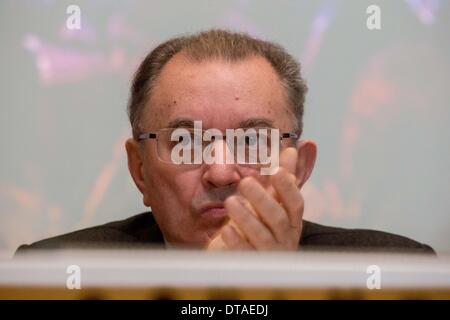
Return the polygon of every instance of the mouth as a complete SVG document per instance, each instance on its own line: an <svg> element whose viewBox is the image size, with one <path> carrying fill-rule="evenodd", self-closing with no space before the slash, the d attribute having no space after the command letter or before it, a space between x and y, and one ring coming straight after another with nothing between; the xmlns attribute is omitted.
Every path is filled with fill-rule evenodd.
<svg viewBox="0 0 450 320"><path fill-rule="evenodd" d="M203 206L202 207L200 211L200 215L203 217L213 219L224 219L226 216L224 205L221 201L220 203L210 203Z"/></svg>

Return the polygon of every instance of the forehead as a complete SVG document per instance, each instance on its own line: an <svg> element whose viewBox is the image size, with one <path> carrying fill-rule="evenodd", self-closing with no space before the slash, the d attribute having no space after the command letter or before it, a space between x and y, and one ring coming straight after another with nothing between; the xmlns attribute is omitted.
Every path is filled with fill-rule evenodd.
<svg viewBox="0 0 450 320"><path fill-rule="evenodd" d="M197 120L202 120L204 128L211 127L222 129L235 127L249 119L262 119L272 123L276 127L287 127L294 117L287 106L286 94L276 73L268 61L262 57L256 56L239 61L233 62L221 60L211 60L200 62L191 61L183 54L177 54L165 65L156 83L143 115L145 126L153 128L165 127L179 118Z"/></svg>

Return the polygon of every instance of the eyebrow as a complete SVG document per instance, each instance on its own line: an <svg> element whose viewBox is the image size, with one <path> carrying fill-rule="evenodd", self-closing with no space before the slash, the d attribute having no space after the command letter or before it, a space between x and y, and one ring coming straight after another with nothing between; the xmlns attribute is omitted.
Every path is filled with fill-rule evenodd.
<svg viewBox="0 0 450 320"><path fill-rule="evenodd" d="M168 127L171 128L182 128L180 127L193 128L194 126L194 120L187 118L177 118L173 120L172 120L168 123Z"/></svg>
<svg viewBox="0 0 450 320"><path fill-rule="evenodd" d="M265 118L250 118L246 120L239 123L239 127L243 128L262 127L273 127L273 121Z"/></svg>
<svg viewBox="0 0 450 320"><path fill-rule="evenodd" d="M273 121L265 118L249 118L239 123L239 128L244 128L265 127L273 127ZM194 120L193 120L189 118L177 118L172 120L168 123L168 127L171 128L182 128L180 127L189 128L193 128L194 126Z"/></svg>

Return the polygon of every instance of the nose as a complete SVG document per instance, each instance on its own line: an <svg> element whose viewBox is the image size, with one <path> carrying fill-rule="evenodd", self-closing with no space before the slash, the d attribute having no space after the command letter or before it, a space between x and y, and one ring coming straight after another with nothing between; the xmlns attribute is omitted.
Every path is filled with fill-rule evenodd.
<svg viewBox="0 0 450 320"><path fill-rule="evenodd" d="M203 184L207 188L217 187L221 187L238 183L241 178L241 176L237 167L238 165L234 163L230 164L225 163L225 154L229 152L227 144L223 141L215 141L213 144L214 152L217 157L223 161L217 161L213 163L208 164L204 164L204 169L202 179Z"/></svg>
<svg viewBox="0 0 450 320"><path fill-rule="evenodd" d="M208 165L205 165L204 172L203 171L202 181L206 188L210 188L215 187L213 188L221 187L229 185L236 184L240 181L241 178L239 173L235 164L212 164Z"/></svg>

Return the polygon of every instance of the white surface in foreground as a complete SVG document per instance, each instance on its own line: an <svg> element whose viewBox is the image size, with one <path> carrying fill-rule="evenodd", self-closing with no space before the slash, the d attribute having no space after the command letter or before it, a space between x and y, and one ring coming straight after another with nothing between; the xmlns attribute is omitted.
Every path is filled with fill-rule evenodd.
<svg viewBox="0 0 450 320"><path fill-rule="evenodd" d="M381 288L450 288L450 256L435 257L412 255L321 253L248 253L152 250L126 251L59 251L36 253L17 258L0 261L0 286L21 285L65 287L68 275L66 271L69 265L78 265L81 269L81 278L82 286L125 286L132 287L171 286L229 286L307 288L359 288L366 288L368 266L377 265L381 269Z"/></svg>

